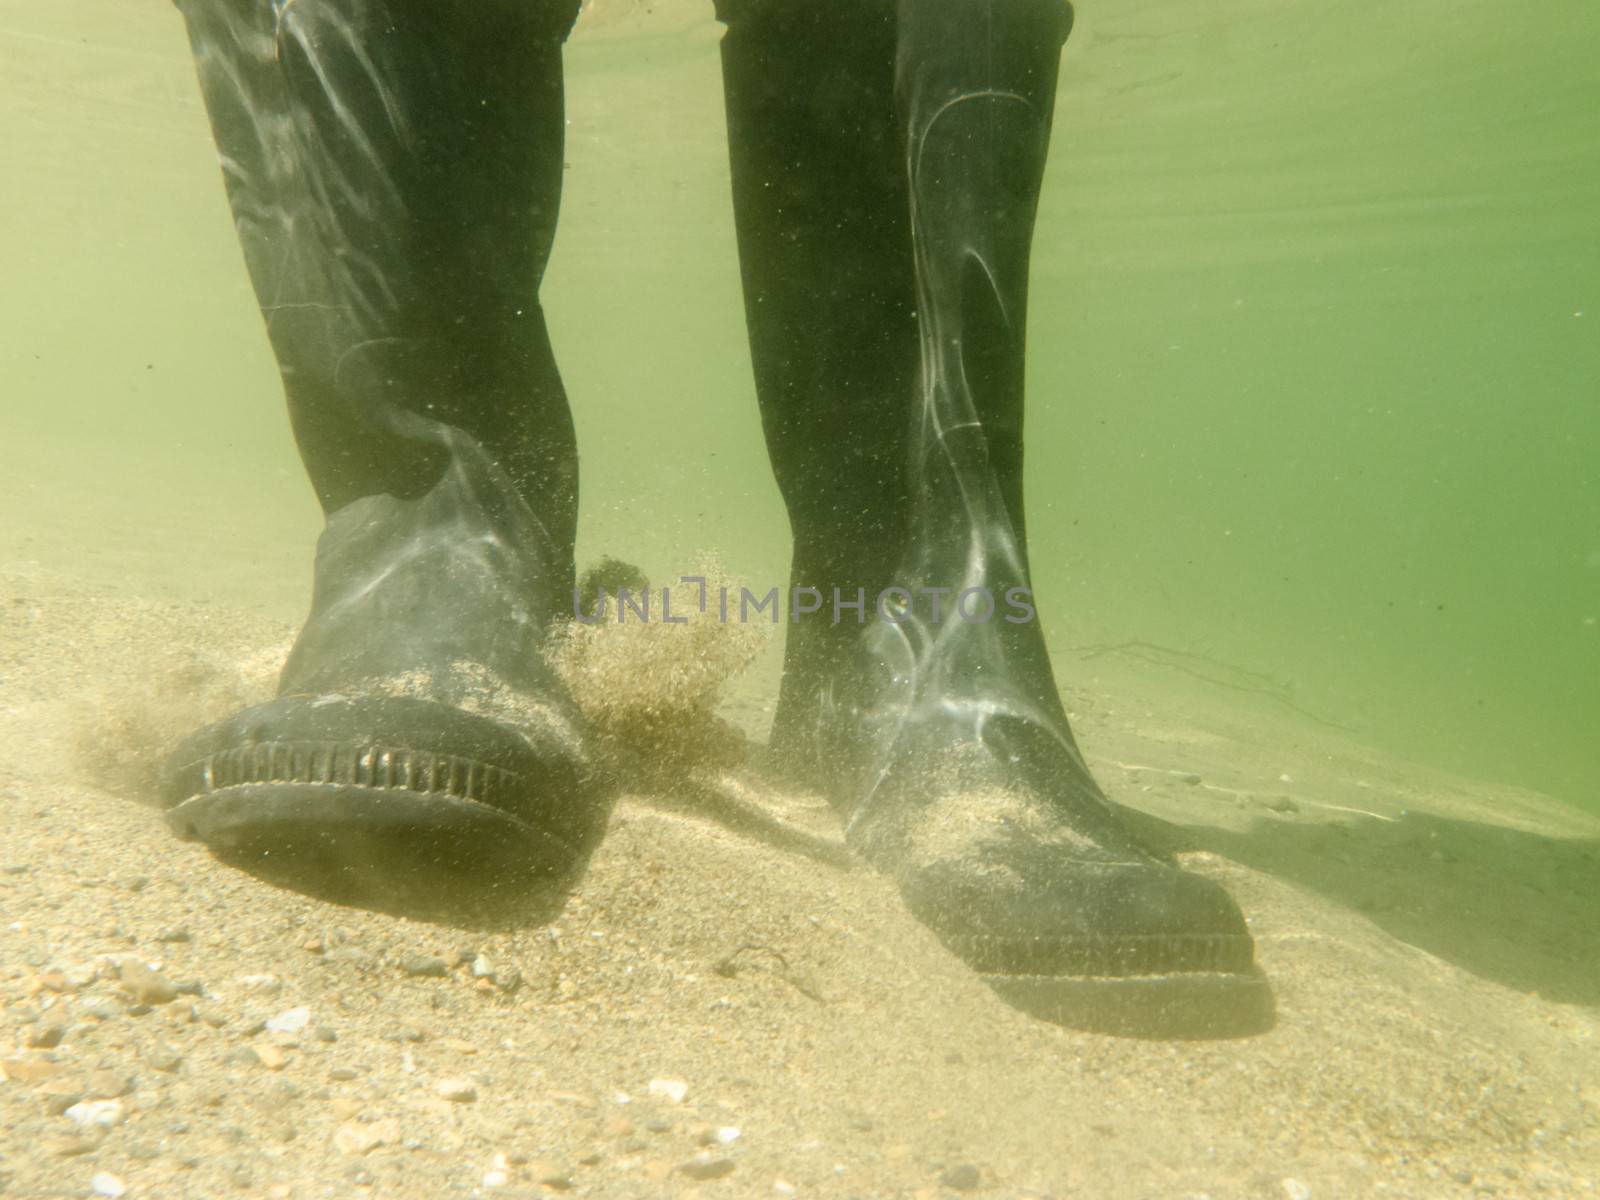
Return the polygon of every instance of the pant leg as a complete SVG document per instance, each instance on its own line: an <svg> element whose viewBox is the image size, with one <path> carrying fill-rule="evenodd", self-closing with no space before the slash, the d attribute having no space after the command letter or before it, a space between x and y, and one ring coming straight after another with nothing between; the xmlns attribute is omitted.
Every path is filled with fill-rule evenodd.
<svg viewBox="0 0 1600 1200"><path fill-rule="evenodd" d="M538 289L554 236L561 182L563 127L561 44L577 12L577 0L477 0L465 7L440 0L181 0L244 254L282 374L294 430L312 484L329 514L374 493L410 498L425 494L448 469L453 438L480 446L536 517L550 543L555 595L569 595L578 483L573 428L539 304Z"/></svg>

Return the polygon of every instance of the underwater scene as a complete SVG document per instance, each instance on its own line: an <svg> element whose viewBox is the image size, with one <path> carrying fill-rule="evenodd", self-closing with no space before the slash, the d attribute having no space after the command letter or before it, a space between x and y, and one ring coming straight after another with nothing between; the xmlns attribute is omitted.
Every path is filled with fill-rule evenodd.
<svg viewBox="0 0 1600 1200"><path fill-rule="evenodd" d="M1475 0L1345 7L1281 0L477 0L0 0L0 960L0 1196L992 1197L1208 1200L1593 1196L1600 1187L1600 13L1583 0L1515 12Z"/></svg>

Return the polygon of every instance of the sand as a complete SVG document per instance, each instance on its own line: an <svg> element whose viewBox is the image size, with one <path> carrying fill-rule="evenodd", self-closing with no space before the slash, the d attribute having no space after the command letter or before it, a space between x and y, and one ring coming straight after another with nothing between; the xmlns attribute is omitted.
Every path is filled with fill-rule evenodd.
<svg viewBox="0 0 1600 1200"><path fill-rule="evenodd" d="M1112 796L1157 820L1188 866L1228 885L1249 916L1278 1010L1271 1030L1239 1041L1161 1042L1092 1035L1038 1022L1006 1007L905 914L892 888L869 871L780 848L756 826L720 821L691 795L625 797L585 878L554 922L508 911L494 927L456 928L336 906L267 886L174 839L147 803L147 741L205 709L254 694L293 628L255 613L144 598L15 561L0 571L0 1006L0 1175L7 1195L262 1196L1070 1196L1115 1197L1586 1196L1600 1183L1600 920L1595 889L1600 823L1536 794L1448 776L1369 752L1313 722L1128 655L1060 656L1081 741ZM818 798L755 793L750 799L835 846L838 832ZM758 732L771 697L753 684L723 706L729 721Z"/></svg>

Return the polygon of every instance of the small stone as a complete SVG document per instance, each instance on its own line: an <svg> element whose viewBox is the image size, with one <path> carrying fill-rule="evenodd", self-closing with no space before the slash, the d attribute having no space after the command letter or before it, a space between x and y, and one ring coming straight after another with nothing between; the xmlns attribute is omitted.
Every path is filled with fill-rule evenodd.
<svg viewBox="0 0 1600 1200"><path fill-rule="evenodd" d="M475 1101L478 1095L476 1086L471 1080L464 1078L448 1078L439 1081L435 1086L435 1093L445 1100L455 1103L465 1103Z"/></svg>
<svg viewBox="0 0 1600 1200"><path fill-rule="evenodd" d="M27 874L31 869L28 864L22 864L15 863L5 865L0 871L7 875L16 876Z"/></svg>
<svg viewBox="0 0 1600 1200"><path fill-rule="evenodd" d="M338 1034L336 1030L330 1026L323 1025L316 1027L315 1036L319 1042L328 1043L333 1043L338 1041Z"/></svg>
<svg viewBox="0 0 1600 1200"><path fill-rule="evenodd" d="M384 1040L405 1043L419 1043L425 1040L425 1036L422 1031L412 1026L404 1026L388 1031L381 1035Z"/></svg>
<svg viewBox="0 0 1600 1200"><path fill-rule="evenodd" d="M329 1073L330 1079L342 1082L353 1081L359 1077L357 1071L349 1067L343 1066L332 1068Z"/></svg>
<svg viewBox="0 0 1600 1200"><path fill-rule="evenodd" d="M1286 814L1300 812L1299 806L1289 796L1285 795L1271 798L1265 802L1267 808L1272 811Z"/></svg>
<svg viewBox="0 0 1600 1200"><path fill-rule="evenodd" d="M255 1056L263 1066L270 1070L276 1071L282 1069L289 1059L284 1050L275 1044L267 1043L253 1048Z"/></svg>
<svg viewBox="0 0 1600 1200"><path fill-rule="evenodd" d="M448 976L449 965L443 958L436 956L415 956L405 961L404 970L408 976L426 978L438 978Z"/></svg>
<svg viewBox="0 0 1600 1200"><path fill-rule="evenodd" d="M163 931L157 935L156 941L163 943L189 943L192 939L188 930L181 928L176 928Z"/></svg>
<svg viewBox="0 0 1600 1200"><path fill-rule="evenodd" d="M133 1079L129 1076L114 1070L107 1069L91 1072L87 1080L86 1095L92 1099L115 1099L126 1095L133 1088Z"/></svg>
<svg viewBox="0 0 1600 1200"><path fill-rule="evenodd" d="M939 1183L956 1191L970 1191L976 1189L981 1181L981 1175L977 1167L969 1162L945 1169L939 1177Z"/></svg>
<svg viewBox="0 0 1600 1200"><path fill-rule="evenodd" d="M488 978L494 974L494 967L488 958L480 954L471 961L471 973L474 978Z"/></svg>
<svg viewBox="0 0 1600 1200"><path fill-rule="evenodd" d="M132 958L123 960L119 970L119 975L123 988L130 993L136 1004L152 1005L167 1003L175 999L179 993L173 983L163 975L144 963Z"/></svg>
<svg viewBox="0 0 1600 1200"><path fill-rule="evenodd" d="M505 968L495 972L491 978L494 985L508 993L517 991L522 986L523 976L518 968Z"/></svg>
<svg viewBox="0 0 1600 1200"><path fill-rule="evenodd" d="M80 1012L102 1022L114 1019L121 1015L122 1009L111 999L104 997L84 997L79 1003L78 1007Z"/></svg>
<svg viewBox="0 0 1600 1200"><path fill-rule="evenodd" d="M122 887L131 892L140 892L148 886L150 881L147 876L139 875L125 877L122 881Z"/></svg>
<svg viewBox="0 0 1600 1200"><path fill-rule="evenodd" d="M673 1127L671 1122L665 1118L657 1117L647 1121L645 1127L648 1132L659 1134L670 1132Z"/></svg>
<svg viewBox="0 0 1600 1200"><path fill-rule="evenodd" d="M126 1193L127 1188L123 1181L116 1176L108 1172L101 1172L94 1175L91 1180L91 1190L95 1196L107 1197L115 1200Z"/></svg>
<svg viewBox="0 0 1600 1200"><path fill-rule="evenodd" d="M50 1022L36 1025L29 1029L25 1036L26 1044L30 1047L42 1049L52 1048L60 1044L66 1032L66 1024L59 1022Z"/></svg>
<svg viewBox="0 0 1600 1200"><path fill-rule="evenodd" d="M333 1136L334 1147L341 1153L349 1155L363 1155L380 1146L398 1141L400 1134L398 1119L387 1118L367 1124L352 1123L341 1126Z"/></svg>
<svg viewBox="0 0 1600 1200"><path fill-rule="evenodd" d="M648 1092L651 1096L660 1099L664 1099L673 1104L683 1103L688 1091L688 1084L681 1079L669 1078L656 1078L649 1081Z"/></svg>
<svg viewBox="0 0 1600 1200"><path fill-rule="evenodd" d="M148 1142L132 1142L126 1148L126 1152L129 1157L142 1161L150 1161L160 1157L161 1149L157 1146Z"/></svg>
<svg viewBox="0 0 1600 1200"><path fill-rule="evenodd" d="M266 1021L265 1026L266 1030L274 1033L292 1036L296 1036L305 1031L311 1021L309 1009L301 1007L287 1010Z"/></svg>
<svg viewBox="0 0 1600 1200"><path fill-rule="evenodd" d="M1284 1177L1281 1183L1286 1200L1310 1200L1312 1194L1310 1188L1300 1181L1291 1177Z"/></svg>
<svg viewBox="0 0 1600 1200"><path fill-rule="evenodd" d="M91 1132L60 1139L51 1144L52 1153L62 1157L74 1157L92 1153L98 1149L104 1140L104 1134Z"/></svg>
<svg viewBox="0 0 1600 1200"><path fill-rule="evenodd" d="M86 1128L97 1127L103 1129L109 1129L120 1123L124 1115L122 1103L117 1099L83 1100L67 1108L63 1114L77 1125Z"/></svg>
<svg viewBox="0 0 1600 1200"><path fill-rule="evenodd" d="M724 1177L733 1172L736 1164L730 1159L699 1156L677 1166L677 1172L697 1181L707 1181Z"/></svg>
<svg viewBox="0 0 1600 1200"><path fill-rule="evenodd" d="M1181 781L1186 784L1192 786L1199 785L1202 781L1202 776L1196 773L1184 773L1181 777Z"/></svg>
<svg viewBox="0 0 1600 1200"><path fill-rule="evenodd" d="M461 1039L453 1038L444 1038L438 1043L441 1047L463 1055L476 1055L479 1051L475 1044Z"/></svg>
<svg viewBox="0 0 1600 1200"><path fill-rule="evenodd" d="M146 1055L146 1061L152 1069L166 1073L172 1073L177 1071L183 1061L182 1057L175 1049L165 1044L160 1044Z"/></svg>
<svg viewBox="0 0 1600 1200"><path fill-rule="evenodd" d="M323 956L323 961L329 963L341 963L350 965L363 970L370 968L373 964L373 957L366 952L355 946L339 946L327 950Z"/></svg>
<svg viewBox="0 0 1600 1200"><path fill-rule="evenodd" d="M98 977L98 968L93 962L65 964L60 970L66 984L74 990L86 987Z"/></svg>
<svg viewBox="0 0 1600 1200"><path fill-rule="evenodd" d="M270 974L249 974L237 978L235 982L245 991L258 994L275 995L282 989L282 982L277 976Z"/></svg>
<svg viewBox="0 0 1600 1200"><path fill-rule="evenodd" d="M81 1077L63 1075L43 1081L37 1088L37 1093L46 1111L52 1115L60 1115L84 1098L84 1085Z"/></svg>
<svg viewBox="0 0 1600 1200"><path fill-rule="evenodd" d="M550 1099L557 1103L569 1105L582 1109L592 1111L598 1107L598 1103L593 1096L583 1093L561 1090L553 1090L548 1093Z"/></svg>
<svg viewBox="0 0 1600 1200"><path fill-rule="evenodd" d="M544 1162L535 1162L531 1167L531 1175L540 1186L557 1191L568 1191L576 1185L568 1172Z"/></svg>
<svg viewBox="0 0 1600 1200"><path fill-rule="evenodd" d="M57 1075L64 1069L61 1064L48 1058L29 1056L19 1056L0 1060L0 1072L6 1078L15 1080L33 1086L41 1083Z"/></svg>

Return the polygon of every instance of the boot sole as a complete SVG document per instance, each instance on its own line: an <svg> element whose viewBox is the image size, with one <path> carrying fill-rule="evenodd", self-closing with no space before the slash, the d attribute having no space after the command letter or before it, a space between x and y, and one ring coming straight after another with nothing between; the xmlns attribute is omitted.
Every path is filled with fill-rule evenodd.
<svg viewBox="0 0 1600 1200"><path fill-rule="evenodd" d="M1039 1019L1087 1032L1159 1040L1209 1040L1252 1036L1269 1030L1275 1022L1275 1001L1268 980L1257 968L1241 973L1177 973L1134 976L980 975L992 990L1013 1007Z"/></svg>
<svg viewBox="0 0 1600 1200"><path fill-rule="evenodd" d="M244 712L194 735L168 760L166 821L179 837L203 843L221 859L271 881L329 899L412 913L436 913L495 896L559 889L577 874L603 827L607 811L571 764L541 753L514 731L487 719L427 700L288 697Z"/></svg>

